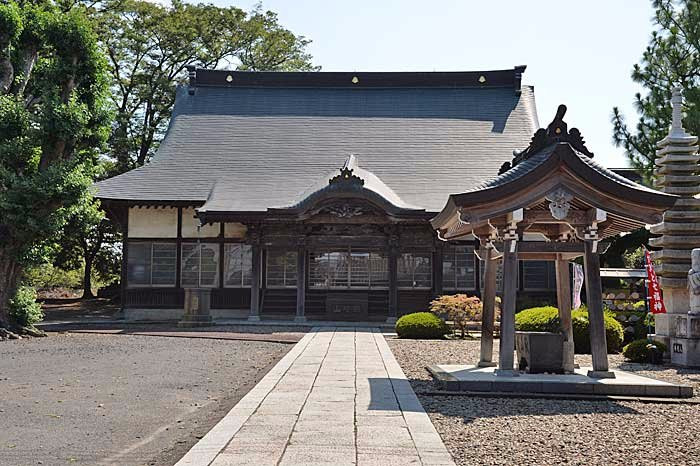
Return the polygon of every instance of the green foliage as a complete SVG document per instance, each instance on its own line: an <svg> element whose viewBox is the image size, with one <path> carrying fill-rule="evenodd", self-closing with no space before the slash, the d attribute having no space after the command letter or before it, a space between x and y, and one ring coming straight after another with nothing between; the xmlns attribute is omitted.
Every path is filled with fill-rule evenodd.
<svg viewBox="0 0 700 466"><path fill-rule="evenodd" d="M57 287L72 289L79 289L82 284L82 274L80 269L63 269L54 266L50 263L44 263L27 267L24 272L24 276L23 280L30 286L39 290Z"/></svg>
<svg viewBox="0 0 700 466"><path fill-rule="evenodd" d="M449 333L449 328L442 319L429 312L419 312L405 315L398 319L395 326L395 330L400 338L429 339L440 339Z"/></svg>
<svg viewBox="0 0 700 466"><path fill-rule="evenodd" d="M36 302L37 295L34 288L27 286L20 286L17 290L14 296L9 303L10 315L16 323L22 326L32 326L45 318L40 304Z"/></svg>
<svg viewBox="0 0 700 466"><path fill-rule="evenodd" d="M3 37L3 41L12 41L17 39L21 33L23 28L21 12L17 4L13 2L0 4L0 34L7 37Z"/></svg>
<svg viewBox="0 0 700 466"><path fill-rule="evenodd" d="M633 167L639 169L644 175L647 183L652 183L656 143L666 136L671 120L670 100L673 87L682 86L685 98L685 111L684 126L690 134L700 134L700 50L700 3L696 0L654 0L653 4L656 10L654 20L655 28L640 63L635 65L632 72L633 80L645 87L646 93L637 93L635 97L635 105L640 115L636 127L631 130L617 108L613 109L613 138L616 144L624 148Z"/></svg>
<svg viewBox="0 0 700 466"><path fill-rule="evenodd" d="M92 182L95 162L108 134L110 117L106 99L107 83L106 64L95 33L83 7L76 6L69 11L62 11L53 2L27 3L10 1L3 4L2 16L6 22L10 8L19 11L23 28L11 36L0 34L0 51L9 50L9 55L0 54L0 269L11 271L0 276L0 326L9 320L9 299L14 293L23 268L43 259L42 249L53 241L70 216L91 199L88 188Z"/></svg>
<svg viewBox="0 0 700 466"><path fill-rule="evenodd" d="M481 300L477 297L471 297L464 294L457 294L453 295L443 295L430 302L430 311L437 316L453 322L454 327L460 331L463 338L469 322L480 320L482 317L483 306Z"/></svg>
<svg viewBox="0 0 700 466"><path fill-rule="evenodd" d="M557 308L549 306L524 310L516 314L515 319L516 330L523 331L532 331L560 333L560 321ZM590 340L588 311L583 307L572 312L572 321L575 349L576 353L590 353ZM606 312L604 317L606 334L607 348L609 353L618 353L622 345L624 332L620 323L616 321L611 313Z"/></svg>
<svg viewBox="0 0 700 466"><path fill-rule="evenodd" d="M105 0L95 3L93 15L99 24L101 41L108 53L112 85L112 106L117 116L109 140L109 155L115 160L118 173L144 164L155 152L168 124L175 99L176 85L184 83L186 65L196 65L209 68L224 67L256 71L312 71L316 69L311 63L311 56L305 51L310 41L294 34L280 24L275 13L257 8L248 14L237 7L220 7L210 4L196 4L174 1L169 5L142 0Z"/></svg>
<svg viewBox="0 0 700 466"><path fill-rule="evenodd" d="M666 346L660 342L651 342L646 339L639 339L633 341L625 346L622 352L625 358L630 361L640 363L650 362L651 357L652 346L656 346L656 351L663 353L667 351Z"/></svg>
<svg viewBox="0 0 700 466"><path fill-rule="evenodd" d="M560 322L557 308L550 306L546 306L527 309L519 312L515 316L515 322L516 330L525 331L552 332L555 333L560 333Z"/></svg>
<svg viewBox="0 0 700 466"><path fill-rule="evenodd" d="M577 310L572 312L572 321L574 336L575 351L578 353L587 354L591 352L588 314L587 310ZM621 324L616 320L612 314L607 311L604 315L604 320L607 348L607 353L619 353L622 347L624 335L624 330Z"/></svg>

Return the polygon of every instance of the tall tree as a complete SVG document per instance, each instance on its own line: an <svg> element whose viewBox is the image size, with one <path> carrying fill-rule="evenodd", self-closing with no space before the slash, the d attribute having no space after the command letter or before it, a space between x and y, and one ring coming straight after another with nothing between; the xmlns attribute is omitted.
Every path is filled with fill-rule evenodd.
<svg viewBox="0 0 700 466"><path fill-rule="evenodd" d="M93 291L93 273L96 271L102 275L116 275L120 264L116 244L120 239L120 235L113 223L106 218L98 200L94 199L90 202L83 203L68 219L65 225L60 232L56 251L53 255L53 265L65 270L83 269L82 287L83 287L82 299L91 299L95 297Z"/></svg>
<svg viewBox="0 0 700 466"><path fill-rule="evenodd" d="M98 149L108 136L109 115L106 97L107 83L106 64L94 31L82 8L74 8L64 13L51 0L11 2L0 3L0 327L11 327L9 301L15 293L24 267L32 261L32 251L38 244L53 237L74 210L89 200L89 187Z"/></svg>
<svg viewBox="0 0 700 466"><path fill-rule="evenodd" d="M92 5L92 14L99 25L100 40L108 54L108 69L111 76L111 105L116 117L109 139L108 152L114 163L108 174L112 176L145 164L156 150L168 124L174 103L176 85L186 78L185 68L189 63L205 67L225 66L254 71L307 71L316 70L306 49L310 41L294 34L280 24L276 13L255 8L250 14L236 7L221 8L210 4L191 5L177 0L166 6L142 0L105 0ZM92 265L96 259L100 267L112 264L110 244L101 245L104 238L114 239L114 226L108 221L103 221L93 215L73 215L60 240L63 248L56 260L61 266L84 264L83 298L91 298L90 281Z"/></svg>
<svg viewBox="0 0 700 466"><path fill-rule="evenodd" d="M155 151L168 123L175 99L175 86L186 78L185 68L188 63L206 67L232 66L247 70L269 71L314 70L310 55L305 51L309 41L281 26L275 13L255 9L249 14L236 7L223 8L208 4L190 4L177 0L168 6L141 0L105 0L96 4L94 14L100 25L100 37L108 53L110 71L112 78L112 101L116 114L116 122L109 140L110 154L116 162L118 172L143 165Z"/></svg>
<svg viewBox="0 0 700 466"><path fill-rule="evenodd" d="M624 118L616 106L613 110L613 139L616 145L624 148L632 166L642 172L647 183L652 183L656 143L666 136L671 120L670 98L674 87L679 86L683 87L685 98L685 109L684 127L692 134L700 135L700 3L696 0L654 0L655 14L654 19L655 29L639 64L634 65L632 76L634 81L643 85L648 92L644 95L638 93L635 97L635 103L640 119L633 130L628 127Z"/></svg>

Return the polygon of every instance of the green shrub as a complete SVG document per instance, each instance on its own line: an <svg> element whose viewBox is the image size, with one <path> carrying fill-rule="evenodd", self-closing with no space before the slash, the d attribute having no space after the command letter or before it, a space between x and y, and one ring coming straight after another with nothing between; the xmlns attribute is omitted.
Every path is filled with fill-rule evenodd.
<svg viewBox="0 0 700 466"><path fill-rule="evenodd" d="M450 332L449 328L442 319L429 312L419 312L405 315L398 319L395 328L396 332L400 338L433 339L440 339Z"/></svg>
<svg viewBox="0 0 700 466"><path fill-rule="evenodd" d="M546 332L551 332L558 333L560 330L560 322L558 314L558 309L552 306L545 306L543 307L537 307L523 310L515 315L515 324L516 330L523 331Z"/></svg>
<svg viewBox="0 0 700 466"><path fill-rule="evenodd" d="M577 353L590 354L590 337L589 328L588 311L580 309L572 312L572 322L574 337L575 350ZM614 317L611 313L607 312L604 315L604 319L607 348L607 353L619 353L622 347L624 336L624 330L622 326Z"/></svg>
<svg viewBox="0 0 700 466"><path fill-rule="evenodd" d="M464 337L469 322L474 321L482 320L483 306L481 300L477 297L471 297L464 294L457 294L453 295L442 295L430 302L430 312L441 318L452 321L454 328L461 331L461 336Z"/></svg>
<svg viewBox="0 0 700 466"><path fill-rule="evenodd" d="M27 286L20 286L14 297L10 300L9 305L10 316L18 324L22 326L31 326L43 320L44 316L40 304L36 302L37 295L34 288Z"/></svg>
<svg viewBox="0 0 700 466"><path fill-rule="evenodd" d="M516 330L525 331L552 332L556 333L560 332L560 322L557 308L549 306L524 310L515 315L515 322ZM576 353L590 353L590 341L588 311L583 307L572 312L572 323L575 349ZM607 349L609 353L616 353L620 351L623 340L624 332L622 327L608 311L604 316L606 333Z"/></svg>
<svg viewBox="0 0 700 466"><path fill-rule="evenodd" d="M660 342L650 342L646 339L638 339L626 345L623 349L623 356L630 361L642 363L650 361L650 353L652 345L656 346L657 350L663 353L667 350L666 346Z"/></svg>

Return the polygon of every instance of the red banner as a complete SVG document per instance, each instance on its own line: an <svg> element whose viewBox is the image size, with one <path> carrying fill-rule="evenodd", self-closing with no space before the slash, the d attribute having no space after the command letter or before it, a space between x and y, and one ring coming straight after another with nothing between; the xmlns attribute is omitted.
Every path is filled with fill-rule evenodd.
<svg viewBox="0 0 700 466"><path fill-rule="evenodd" d="M658 278L654 270L652 260L649 251L645 249L645 261L648 279L648 289L649 309L653 314L666 313L665 305L664 304Z"/></svg>

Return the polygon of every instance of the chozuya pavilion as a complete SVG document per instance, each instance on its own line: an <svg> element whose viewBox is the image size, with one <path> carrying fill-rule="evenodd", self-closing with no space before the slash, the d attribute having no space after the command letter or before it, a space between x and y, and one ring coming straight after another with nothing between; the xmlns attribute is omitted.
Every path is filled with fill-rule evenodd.
<svg viewBox="0 0 700 466"><path fill-rule="evenodd" d="M567 107L562 105L547 128L536 131L527 149L515 153L512 162L504 164L500 175L481 185L460 194L451 195L442 211L431 222L444 240L453 241L472 235L479 240L479 254L485 262L484 310L480 367L492 364L494 305L496 289L495 265L497 257L503 260L503 285L500 346L497 375L516 375L514 360L517 269L517 260L548 260L556 263L557 299L562 327L561 349L563 370L571 374L574 370L574 357L569 269L569 260L582 256L584 260L587 306L589 312L592 361L592 370L587 373L589 378L610 378L616 376L608 367L602 298L599 255L602 241L609 237L660 222L665 211L674 205L678 197L650 189L617 175L596 163L577 128L568 129L563 119Z"/></svg>

